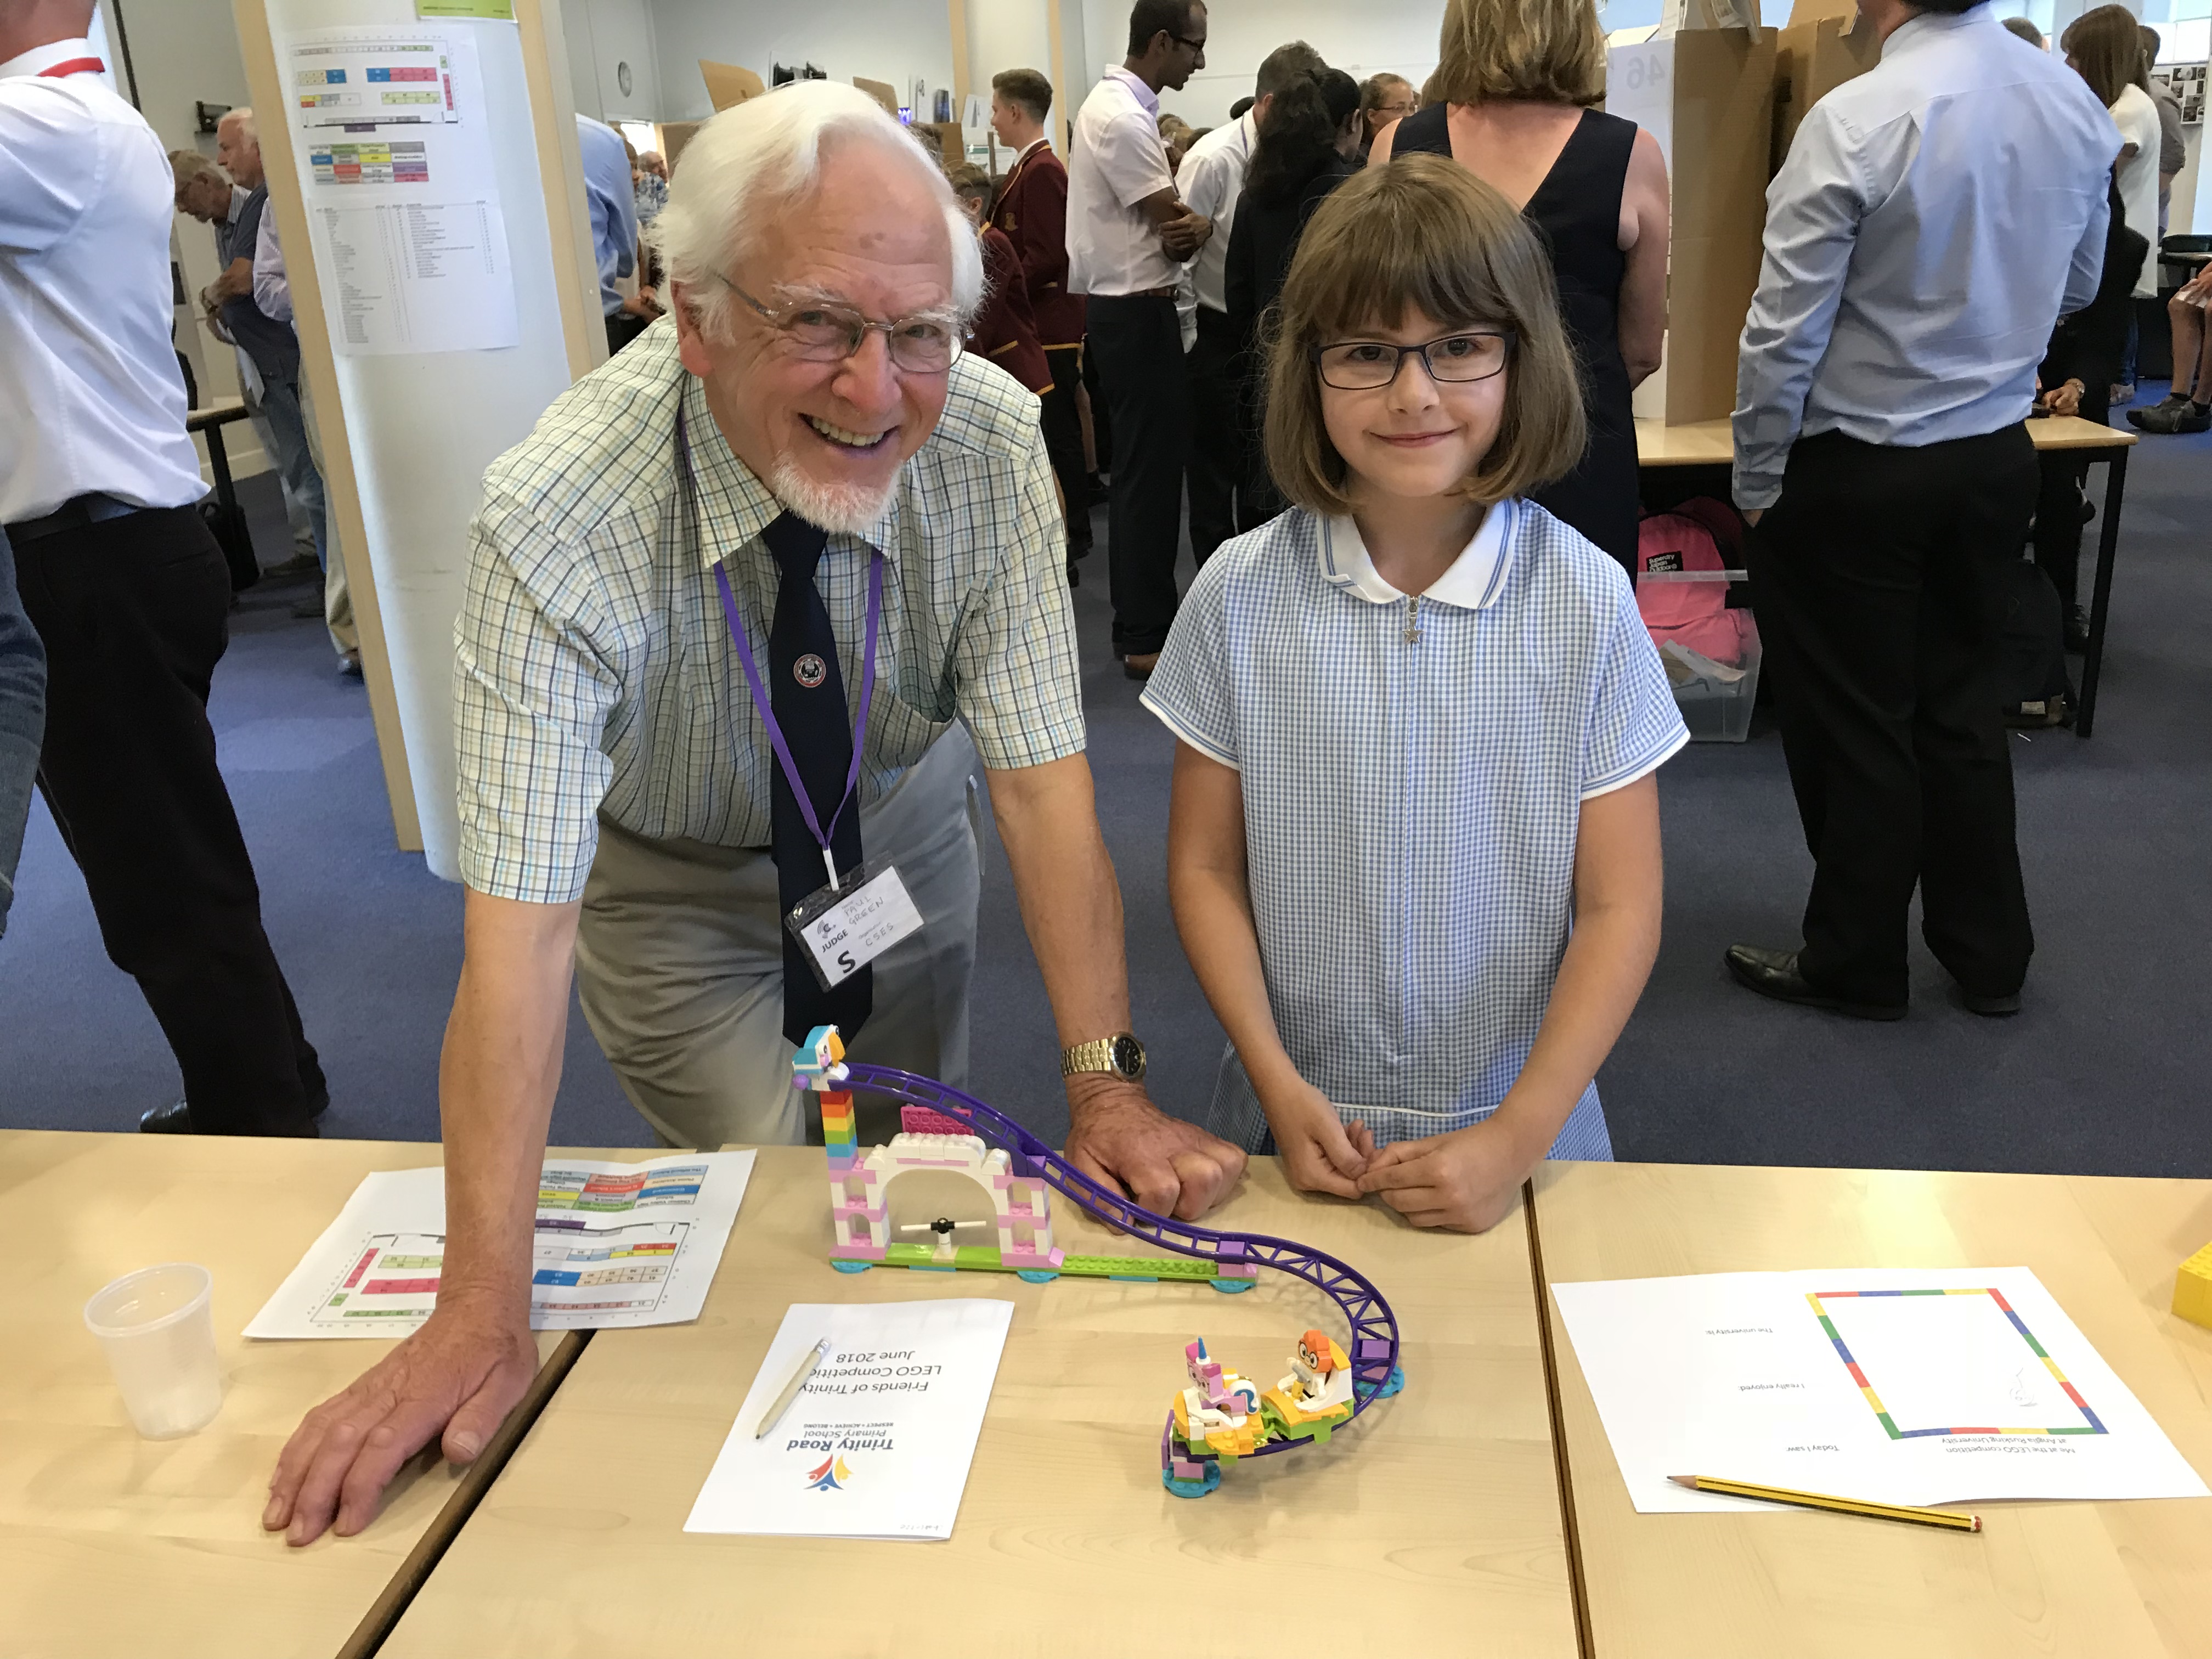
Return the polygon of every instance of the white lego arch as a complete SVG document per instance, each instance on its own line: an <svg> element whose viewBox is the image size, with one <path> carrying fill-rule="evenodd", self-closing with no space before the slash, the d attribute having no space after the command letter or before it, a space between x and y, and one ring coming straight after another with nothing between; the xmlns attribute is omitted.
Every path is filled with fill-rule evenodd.
<svg viewBox="0 0 2212 1659"><path fill-rule="evenodd" d="M974 1135L903 1133L832 1172L832 1207L836 1236L832 1255L853 1261L885 1261L893 1243L937 1243L900 1236L893 1231L889 1199L890 1186L902 1176L927 1171L967 1178L979 1188L979 1213L989 1217L994 1237L953 1237L955 1246L995 1245L1003 1266L1020 1269L1056 1271L1062 1254L1054 1246L1048 1190L1040 1176L1013 1174L1010 1155Z"/></svg>

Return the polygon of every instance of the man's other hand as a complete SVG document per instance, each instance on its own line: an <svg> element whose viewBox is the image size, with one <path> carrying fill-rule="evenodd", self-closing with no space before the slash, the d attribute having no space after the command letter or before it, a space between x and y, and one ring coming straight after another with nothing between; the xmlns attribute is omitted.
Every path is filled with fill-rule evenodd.
<svg viewBox="0 0 2212 1659"><path fill-rule="evenodd" d="M1243 1171L1247 1157L1242 1150L1190 1123L1166 1115L1152 1104L1139 1085L1111 1081L1097 1085L1073 1105L1066 1155L1078 1168L1108 1188L1123 1190L1138 1205L1159 1215L1171 1215L1187 1221L1199 1218L1229 1194Z"/></svg>
<svg viewBox="0 0 2212 1659"><path fill-rule="evenodd" d="M452 1463L472 1462L523 1394L538 1369L538 1352L521 1309L494 1309L484 1302L441 1302L424 1326L340 1394L309 1412L279 1456L262 1523L267 1531L285 1530L289 1545L304 1546L333 1527L339 1536L357 1534L374 1519L381 1493L406 1461L442 1432L442 1454Z"/></svg>

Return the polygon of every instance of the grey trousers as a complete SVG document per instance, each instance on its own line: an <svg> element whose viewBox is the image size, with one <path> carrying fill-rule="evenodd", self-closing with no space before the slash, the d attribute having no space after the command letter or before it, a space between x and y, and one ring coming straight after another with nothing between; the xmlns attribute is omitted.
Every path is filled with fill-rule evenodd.
<svg viewBox="0 0 2212 1659"><path fill-rule="evenodd" d="M667 1145L711 1149L725 1143L793 1144L819 1139L818 1112L792 1085L792 1044L782 1033L783 965L777 869L769 852L642 838L601 818L599 845L584 896L575 957L585 1017L631 1103ZM979 814L969 782L977 758L965 729L955 725L861 817L866 858L894 861L925 926L875 960L872 1012L857 1038L847 1037L850 1056L961 1085L967 1071L969 993L980 889ZM896 1130L894 1108L859 1097L860 1140L872 1145Z"/></svg>

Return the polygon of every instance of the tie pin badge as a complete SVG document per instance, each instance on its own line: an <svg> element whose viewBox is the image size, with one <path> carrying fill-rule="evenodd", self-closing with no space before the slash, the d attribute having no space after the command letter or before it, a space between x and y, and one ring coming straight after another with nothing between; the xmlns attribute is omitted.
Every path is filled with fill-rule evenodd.
<svg viewBox="0 0 2212 1659"><path fill-rule="evenodd" d="M826 678L826 665L822 657L813 653L807 653L799 657L793 665L793 677L801 687L810 690L819 687Z"/></svg>

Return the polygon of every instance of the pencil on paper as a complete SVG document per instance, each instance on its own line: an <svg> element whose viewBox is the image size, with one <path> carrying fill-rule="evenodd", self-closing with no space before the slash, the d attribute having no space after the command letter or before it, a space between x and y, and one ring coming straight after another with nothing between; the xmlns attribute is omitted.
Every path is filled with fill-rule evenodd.
<svg viewBox="0 0 2212 1659"><path fill-rule="evenodd" d="M1708 1476L1671 1475L1668 1480L1692 1490L1967 1532L1982 1530L1979 1516L1926 1507L1887 1504L1834 1496L1778 1488Z"/></svg>
<svg viewBox="0 0 2212 1659"><path fill-rule="evenodd" d="M829 1347L829 1339L825 1337L818 1341L802 1359L786 1384L761 1419L756 1433L756 1439L765 1437L774 1427L795 1399Z"/></svg>

